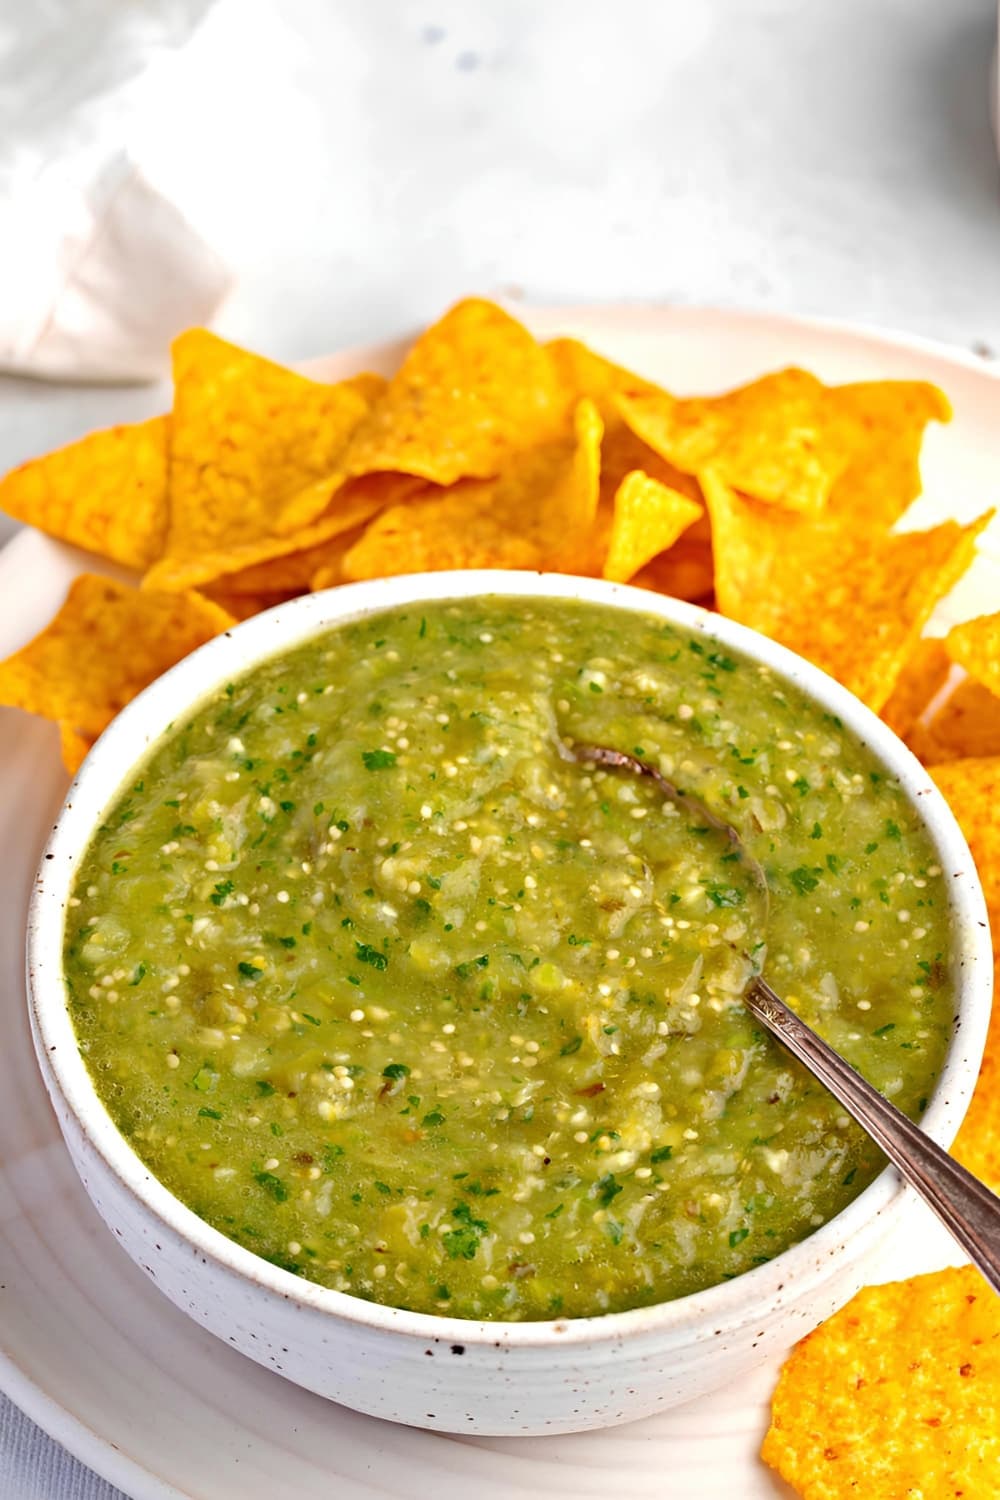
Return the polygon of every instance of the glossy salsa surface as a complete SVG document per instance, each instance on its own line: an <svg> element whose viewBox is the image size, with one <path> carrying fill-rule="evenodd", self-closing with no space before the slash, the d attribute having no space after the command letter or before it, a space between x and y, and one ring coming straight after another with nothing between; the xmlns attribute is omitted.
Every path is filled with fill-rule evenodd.
<svg viewBox="0 0 1000 1500"><path fill-rule="evenodd" d="M899 1107L918 1117L943 1060L952 1022L950 915L940 869L910 804L885 770L841 723L764 666L651 616L569 601L492 597L400 609L331 630L231 683L165 736L96 834L76 879L64 940L67 993L81 1049L100 1094L126 1138L162 1182L215 1228L274 1263L329 1287L406 1308L488 1320L595 1315L668 1299L721 1282L771 1258L838 1212L876 1175L883 1161L834 1101L753 1024L740 995L755 968ZM732 843L644 779L573 763L566 742L603 743L641 756L734 827L767 876L767 902Z"/></svg>

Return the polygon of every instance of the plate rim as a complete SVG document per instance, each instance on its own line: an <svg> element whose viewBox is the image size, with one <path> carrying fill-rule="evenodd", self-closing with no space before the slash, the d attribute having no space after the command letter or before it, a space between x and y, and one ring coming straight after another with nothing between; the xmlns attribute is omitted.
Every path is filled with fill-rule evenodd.
<svg viewBox="0 0 1000 1500"><path fill-rule="evenodd" d="M818 334L845 335L930 357L939 358L1000 385L1000 357L993 359L958 343L873 322L818 314L770 310L737 303L690 302L652 299L584 302L522 302L508 296L486 297L481 298L493 302L534 332L535 319L541 323L611 318L631 324L646 316L675 318L696 323L700 320L738 321L759 327L767 324L808 330ZM305 374L336 359L384 358L388 350L403 350L431 324L413 324L380 340L360 342L293 362L293 367ZM481 294L471 293L457 301L478 299ZM545 338L554 337L546 327L540 335Z"/></svg>
<svg viewBox="0 0 1000 1500"><path fill-rule="evenodd" d="M112 1439L103 1437L39 1385L20 1365L6 1349L0 1346L0 1391L30 1421L81 1464L134 1500L191 1500L190 1496L179 1490L122 1450ZM135 1488L136 1480L141 1481L142 1489Z"/></svg>

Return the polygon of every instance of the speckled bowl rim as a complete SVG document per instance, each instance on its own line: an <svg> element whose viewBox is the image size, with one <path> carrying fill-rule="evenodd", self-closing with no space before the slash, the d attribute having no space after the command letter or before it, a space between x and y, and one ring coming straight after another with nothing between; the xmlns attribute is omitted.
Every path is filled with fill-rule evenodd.
<svg viewBox="0 0 1000 1500"><path fill-rule="evenodd" d="M985 902L974 862L952 813L927 772L889 728L851 693L810 663L755 631L691 604L625 585L567 575L493 570L460 570L363 582L297 598L229 629L166 672L121 712L97 742L71 785L43 853L28 912L26 960L30 1017L35 1048L49 1092L67 1106L84 1136L130 1196L201 1255L265 1292L355 1326L425 1340L548 1349L662 1334L696 1339L762 1317L783 1299L822 1285L843 1262L861 1254L877 1220L900 1208L908 1191L892 1168L887 1168L852 1203L800 1243L736 1278L674 1300L616 1313L533 1322L481 1321L413 1312L325 1288L272 1265L208 1225L155 1178L120 1133L94 1088L79 1051L66 1002L61 958L66 905L76 864L106 812L170 724L187 717L220 686L265 660L341 624L390 609L477 596L560 598L613 606L652 615L732 647L790 681L843 722L896 777L924 824L949 883L955 934L956 1025L945 1063L920 1124L944 1148L954 1140L972 1093L985 1045L992 991L992 951Z"/></svg>

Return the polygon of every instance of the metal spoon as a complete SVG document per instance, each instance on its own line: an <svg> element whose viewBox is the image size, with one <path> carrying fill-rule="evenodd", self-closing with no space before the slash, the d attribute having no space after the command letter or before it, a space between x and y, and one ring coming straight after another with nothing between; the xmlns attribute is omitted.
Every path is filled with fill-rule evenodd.
<svg viewBox="0 0 1000 1500"><path fill-rule="evenodd" d="M829 1091L882 1150L899 1172L938 1216L996 1292L1000 1293L1000 1199L950 1156L869 1083L792 1010L759 975L751 979L742 997L749 1010ZM747 864L766 900L767 884L763 870L744 847L737 831L689 794L678 789L652 765L630 754L601 746L576 744L565 747L572 759L651 778L667 797L725 835Z"/></svg>

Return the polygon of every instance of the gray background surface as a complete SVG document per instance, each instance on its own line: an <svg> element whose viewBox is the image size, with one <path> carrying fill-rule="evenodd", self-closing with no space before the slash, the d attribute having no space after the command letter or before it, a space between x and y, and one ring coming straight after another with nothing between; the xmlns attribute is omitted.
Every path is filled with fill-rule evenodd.
<svg viewBox="0 0 1000 1500"><path fill-rule="evenodd" d="M843 0L805 5L798 0L445 0L242 0L223 0L193 43L198 68L169 144L148 144L150 167L235 269L237 284L217 323L219 331L275 357L292 360L393 334L431 318L462 293L498 293L536 302L662 300L754 306L862 320L938 337L991 356L1000 351L1000 175L989 123L990 62L997 25L993 0ZM158 388L75 389L0 378L0 469L103 424L154 413L166 399ZM113 1500L118 1492L79 1467L0 1397L0 1496L5 1500ZM0 517L0 542L15 529Z"/></svg>

